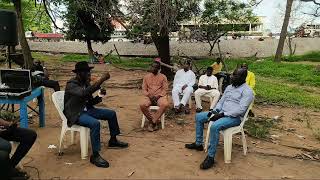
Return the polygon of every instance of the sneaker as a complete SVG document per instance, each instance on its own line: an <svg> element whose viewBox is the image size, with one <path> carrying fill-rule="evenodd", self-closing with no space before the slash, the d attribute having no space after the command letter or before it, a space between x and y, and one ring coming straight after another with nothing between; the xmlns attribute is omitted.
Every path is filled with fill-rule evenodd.
<svg viewBox="0 0 320 180"><path fill-rule="evenodd" d="M109 141L108 147L111 148L120 148L118 149L122 148L120 149L124 148L127 148L129 146L128 143L119 141L118 139L116 142L113 142Z"/></svg>
<svg viewBox="0 0 320 180"><path fill-rule="evenodd" d="M95 156L93 155L90 156L90 163L91 163L98 167L104 168L108 168L109 167L109 163L105 160L99 155L99 154Z"/></svg>
<svg viewBox="0 0 320 180"><path fill-rule="evenodd" d="M204 150L203 145L197 145L196 143L192 143L190 144L185 144L185 148L189 149L193 149L199 151L203 151Z"/></svg>
<svg viewBox="0 0 320 180"><path fill-rule="evenodd" d="M207 156L205 160L201 163L200 168L201 169L205 170L210 168L214 166L214 158L209 156Z"/></svg>

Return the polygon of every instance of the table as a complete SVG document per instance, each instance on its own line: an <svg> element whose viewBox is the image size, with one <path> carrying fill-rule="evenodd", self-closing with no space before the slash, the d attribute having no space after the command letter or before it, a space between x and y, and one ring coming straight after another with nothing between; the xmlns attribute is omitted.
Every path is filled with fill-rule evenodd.
<svg viewBox="0 0 320 180"><path fill-rule="evenodd" d="M0 97L0 104L19 104L20 106L20 127L24 128L28 128L28 103L34 99L34 98L38 98L39 112L39 127L44 127L45 125L45 108L44 93L44 89L43 87L39 87L32 90L31 95L25 97L21 99L10 98L6 98Z"/></svg>

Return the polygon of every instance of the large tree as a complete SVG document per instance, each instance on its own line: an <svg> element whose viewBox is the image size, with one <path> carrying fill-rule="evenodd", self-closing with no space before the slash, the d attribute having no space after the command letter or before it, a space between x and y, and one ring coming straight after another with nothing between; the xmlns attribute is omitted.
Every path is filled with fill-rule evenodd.
<svg viewBox="0 0 320 180"><path fill-rule="evenodd" d="M287 31L289 23L291 13L292 5L294 0L287 0L286 9L283 23L280 35L280 39L279 40L277 49L275 57L275 61L278 62L280 62L282 57L283 51L284 46L287 35Z"/></svg>
<svg viewBox="0 0 320 180"><path fill-rule="evenodd" d="M200 0L126 0L127 9L128 13L131 25L132 25L131 32L133 36L150 35L156 47L158 54L162 61L167 64L171 64L170 59L170 40L169 36L170 32L177 30L177 26L179 21L187 19L191 19L193 15L197 14L199 11L199 7L198 7ZM170 68L163 67L162 71L170 80L173 75Z"/></svg>
<svg viewBox="0 0 320 180"><path fill-rule="evenodd" d="M283 51L285 40L287 36L287 31L292 11L292 6L294 2L294 0L287 0L285 14L281 31L277 49L275 57L275 61L278 62L280 62L283 54ZM299 1L313 4L314 10L314 12L305 14L313 15L315 17L319 17L320 15L319 13L320 9L320 1L318 0L299 0Z"/></svg>
<svg viewBox="0 0 320 180"><path fill-rule="evenodd" d="M104 43L108 41L114 29L112 23L114 19L112 15L115 14L115 8L119 2L116 0L63 0L63 4L67 7L67 10L63 16L65 20L65 26L67 27L66 34L68 39L73 40L77 39L83 41L87 42L88 54L91 59L94 51L92 47L91 41Z"/></svg>
<svg viewBox="0 0 320 180"><path fill-rule="evenodd" d="M257 19L254 15L252 9L252 4L248 3L240 2L236 0L218 0L214 1L212 0L206 0L204 4L204 11L201 18L202 30L205 32L206 40L209 43L210 47L209 55L212 55L213 48L220 38L226 34L231 31L244 31L248 28L246 24L253 23L257 21Z"/></svg>
<svg viewBox="0 0 320 180"><path fill-rule="evenodd" d="M22 17L24 28L27 31L37 31L47 33L52 32L51 23L49 17L45 11L43 4L37 3L36 4L32 1L27 0L23 0L21 1L22 5ZM5 1L0 2L0 8L2 9L15 10L14 7L13 3L9 0Z"/></svg>

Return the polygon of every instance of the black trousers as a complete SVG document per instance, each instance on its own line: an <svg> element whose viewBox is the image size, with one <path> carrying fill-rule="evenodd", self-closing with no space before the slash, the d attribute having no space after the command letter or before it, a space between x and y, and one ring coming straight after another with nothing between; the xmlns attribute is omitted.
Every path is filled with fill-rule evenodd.
<svg viewBox="0 0 320 180"><path fill-rule="evenodd" d="M31 148L36 140L37 136L36 132L30 129L18 128L19 127L15 128L11 128L7 130L0 132L0 153L1 159L4 159L4 164L2 164L2 160L0 161L1 165L1 166L5 166L11 168L16 166L28 152ZM11 145L9 141L19 142L19 144L11 159L8 158L11 151ZM7 163L5 159L9 159Z"/></svg>
<svg viewBox="0 0 320 180"><path fill-rule="evenodd" d="M46 87L54 89L55 93L57 91L60 91L60 86L58 81L51 80L47 79L43 79L42 82L41 86L42 85Z"/></svg>
<svg viewBox="0 0 320 180"><path fill-rule="evenodd" d="M11 168L9 155L10 155L11 150L11 146L9 142L1 138L0 139L0 179L4 179L5 180L9 178L9 173Z"/></svg>

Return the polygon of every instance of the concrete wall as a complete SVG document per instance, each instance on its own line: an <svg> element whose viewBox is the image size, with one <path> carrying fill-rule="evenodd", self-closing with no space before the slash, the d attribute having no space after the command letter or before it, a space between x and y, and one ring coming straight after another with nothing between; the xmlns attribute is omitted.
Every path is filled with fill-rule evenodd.
<svg viewBox="0 0 320 180"><path fill-rule="evenodd" d="M273 56L276 51L278 40L274 39L267 39L263 41L259 41L256 39L252 40L225 40L221 42L221 49L223 53L230 53L232 57L248 57L253 55L257 53L257 57L264 57ZM155 47L153 44L145 45L141 43L121 42L108 42L110 43L100 44L93 43L94 50L104 54L108 53L113 48L113 44L115 44L118 50L120 55L126 55L149 56L149 55L156 56L157 52ZM31 50L38 51L50 52L73 53L87 53L86 44L82 42L29 42ZM195 57L207 56L210 49L208 43L180 43L175 41L171 41L171 54L174 55L181 54L179 55L197 56ZM320 38L297 38L292 41L297 44L296 54L302 54L311 51L320 51ZM288 48L286 43L284 53L288 55ZM213 53L217 53L217 48L216 46Z"/></svg>

